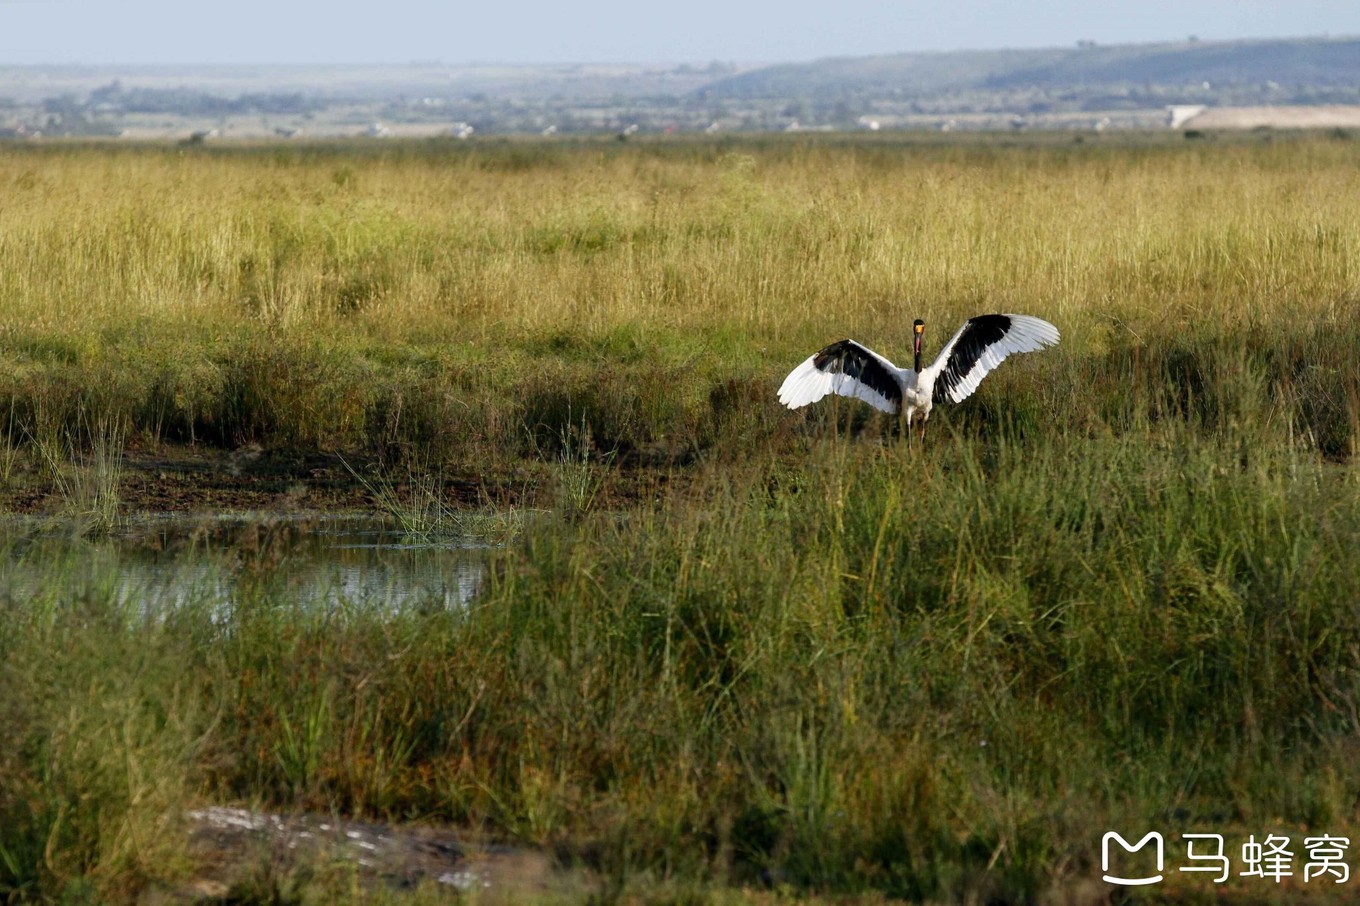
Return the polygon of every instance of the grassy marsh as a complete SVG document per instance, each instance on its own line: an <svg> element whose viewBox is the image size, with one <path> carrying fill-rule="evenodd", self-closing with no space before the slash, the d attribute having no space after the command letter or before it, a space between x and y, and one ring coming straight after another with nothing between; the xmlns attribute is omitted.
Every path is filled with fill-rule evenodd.
<svg viewBox="0 0 1360 906"><path fill-rule="evenodd" d="M98 592L32 597L0 585L0 721L12 738L0 757L0 894L118 900L189 873L172 830L183 808L210 800L450 824L552 851L602 877L601 897L718 900L750 890L1003 902L1092 897L1103 831L1354 833L1360 785L1360 623L1353 553L1360 548L1360 493L1353 462L1360 436L1360 166L1360 142L1309 137L1269 141L906 141L245 148L197 151L69 146L0 148L0 411L12 412L6 475L37 455L24 438L63 435L82 456L91 411L125 425L127 444L318 450L505 487L557 512L519 525L469 612L313 611L268 588L223 620L190 604L167 616L133 612ZM1062 346L1003 366L966 405L935 413L926 449L906 450L885 419L848 405L784 413L773 392L787 369L824 342L852 335L891 356L909 348L912 317L927 319L931 350L968 314L1027 311L1060 325ZM1177 876L1155 893L1199 902L1211 888ZM442 511L436 488L390 504Z"/></svg>
<svg viewBox="0 0 1360 906"><path fill-rule="evenodd" d="M1062 326L1065 346L1029 373L1088 371L1070 382L1082 425L1106 419L1108 384L1135 376L1117 369L1134 349L1161 356L1180 349L1193 372L1255 340L1246 362L1278 385L1298 386L1323 408L1350 405L1324 383L1354 329L1356 144L1337 139L1252 144L1032 145L905 143L683 143L639 146L431 145L384 149L264 148L192 152L152 148L19 147L0 151L0 177L9 201L0 214L0 320L4 333L3 396L23 426L41 417L75 426L83 410L119 412L137 435L175 442L422 451L440 462L486 470L556 449L584 417L601 450L670 461L734 443L733 431L758 451L788 423L762 392L784 367L831 338L853 334L889 354L907 348L912 317L925 317L935 349L962 318L979 310L1034 310ZM1349 428L1336 421L1320 429L1337 453L1349 443Z"/></svg>

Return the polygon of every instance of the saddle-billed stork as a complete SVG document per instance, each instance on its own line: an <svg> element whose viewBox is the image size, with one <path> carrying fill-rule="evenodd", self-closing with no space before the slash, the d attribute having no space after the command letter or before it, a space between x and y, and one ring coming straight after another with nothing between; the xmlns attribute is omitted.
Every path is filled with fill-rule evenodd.
<svg viewBox="0 0 1360 906"><path fill-rule="evenodd" d="M988 314L970 318L951 338L932 365L922 368L921 355L924 321L914 321L914 368L902 369L864 345L850 339L835 342L806 359L789 374L778 391L780 402L793 410L817 401L829 393L860 399L882 411L904 416L909 432L913 417L921 412L922 434L933 405L947 401L959 403L972 394L985 376L1011 354L1036 351L1059 343L1060 335L1055 325L1033 316L1012 314Z"/></svg>

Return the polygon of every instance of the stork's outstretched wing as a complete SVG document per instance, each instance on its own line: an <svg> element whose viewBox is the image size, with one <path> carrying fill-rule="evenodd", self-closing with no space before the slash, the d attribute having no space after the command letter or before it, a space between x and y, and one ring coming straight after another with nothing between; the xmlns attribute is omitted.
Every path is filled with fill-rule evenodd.
<svg viewBox="0 0 1360 906"><path fill-rule="evenodd" d="M976 390L983 377L1000 364L1008 355L1039 350L1058 343L1060 336L1056 327L1048 322L1032 316L1008 314L988 314L969 319L943 348L938 358L928 369L934 376L932 399L934 403L963 401Z"/></svg>
<svg viewBox="0 0 1360 906"><path fill-rule="evenodd" d="M788 375L779 389L779 401L793 410L819 400L829 393L860 399L885 412L894 413L900 411L902 396L902 382L899 369L886 359L856 341L846 339L830 345L805 360Z"/></svg>

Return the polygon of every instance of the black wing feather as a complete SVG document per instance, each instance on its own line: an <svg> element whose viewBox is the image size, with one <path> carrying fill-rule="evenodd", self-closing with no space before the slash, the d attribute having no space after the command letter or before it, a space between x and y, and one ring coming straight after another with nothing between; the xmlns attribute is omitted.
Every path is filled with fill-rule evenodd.
<svg viewBox="0 0 1360 906"><path fill-rule="evenodd" d="M902 393L896 377L874 356L857 343L848 339L830 345L819 351L813 359L814 366L820 371L831 374L842 373L856 380L900 405Z"/></svg>
<svg viewBox="0 0 1360 906"><path fill-rule="evenodd" d="M946 402L950 391L971 371L988 347L1002 339L1011 327L1011 318L1003 314L986 314L969 319L953 348L945 365L935 380L932 399L935 404Z"/></svg>

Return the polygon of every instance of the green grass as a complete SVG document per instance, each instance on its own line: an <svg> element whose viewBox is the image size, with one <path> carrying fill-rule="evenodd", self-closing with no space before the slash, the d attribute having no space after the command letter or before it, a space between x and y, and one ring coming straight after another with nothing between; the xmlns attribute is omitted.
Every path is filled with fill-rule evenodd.
<svg viewBox="0 0 1360 906"><path fill-rule="evenodd" d="M522 521L470 612L316 611L261 582L224 619L204 602L157 615L126 607L97 580L72 591L61 562L39 592L0 584L0 816L0 894L126 899L189 873L173 826L187 804L216 800L471 827L597 872L603 898L706 900L788 894L954 901L1096 900L1102 833L1355 834L1359 624L1353 562L1360 545L1358 306L1360 144L1316 138L1258 143L763 142L618 146L458 145L179 152L62 146L0 150L0 180L21 200L0 210L0 408L12 412L11 461L37 436L69 438L74 458L90 449L89 412L124 419L135 442L320 448L391 466L392 510L432 511L421 475L522 481L554 514ZM1004 364L965 405L935 412L927 445L909 450L889 420L847 403L787 414L773 398L782 374L819 345L849 334L899 357L919 314L934 349L965 315L996 309L1036 313L1061 326L1061 347ZM1152 895L1201 902L1210 888L1177 875ZM1244 878L1230 892L1265 896Z"/></svg>
<svg viewBox="0 0 1360 906"><path fill-rule="evenodd" d="M1141 436L1083 441L1081 457L1060 442L1002 437L989 444L943 434L925 455L894 445L815 441L805 467L773 462L706 476L699 497L626 514L527 525L521 544L498 554L490 585L471 613L309 612L266 583L225 621L194 605L157 618L126 612L95 584L81 598L11 599L0 644L6 724L14 736L4 791L26 821L6 828L6 852L58 854L5 884L54 891L80 877L117 892L162 878L175 837L160 830L191 797L459 824L558 852L622 884L639 879L758 885L771 876L802 891L871 891L932 900L1039 897L1091 875L1104 829L1348 832L1360 777L1352 766L1357 659L1352 563L1360 531L1360 496L1347 469L1274 452L1244 462L1239 450L1178 440L1152 449Z"/></svg>

